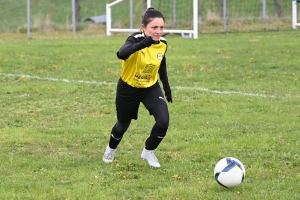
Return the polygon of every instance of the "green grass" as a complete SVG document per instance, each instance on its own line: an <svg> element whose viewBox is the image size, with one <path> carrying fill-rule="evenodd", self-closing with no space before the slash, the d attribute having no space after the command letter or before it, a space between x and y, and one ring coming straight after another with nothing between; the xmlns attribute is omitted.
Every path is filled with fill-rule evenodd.
<svg viewBox="0 0 300 200"><path fill-rule="evenodd" d="M90 33L34 33L32 39L27 40L25 35L15 34L0 34L0 49L0 180L0 199L173 199L273 199L300 199L299 184L300 179L299 128L300 111L299 96L299 32L295 31L228 34L211 34L201 35L197 40L185 39L175 36L167 36L169 45L167 56L169 78L173 93L173 103L169 104L170 116L170 126L167 136L155 152L163 168L156 170L152 169L139 157L145 141L154 122L142 105L138 120L133 122L120 145L113 164L102 163L102 156L109 137L110 131L116 120L114 100L116 83L120 72L120 63L115 54L126 39L127 35L117 35L113 37L98 36ZM213 170L217 161L226 156L235 157L242 161L246 169L245 181L237 188L225 189L218 185L214 179Z"/></svg>

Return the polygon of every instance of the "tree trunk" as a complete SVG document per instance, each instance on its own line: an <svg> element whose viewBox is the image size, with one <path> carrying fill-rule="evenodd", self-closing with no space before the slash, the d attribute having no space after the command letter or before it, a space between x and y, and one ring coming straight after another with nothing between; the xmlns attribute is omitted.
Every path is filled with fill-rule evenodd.
<svg viewBox="0 0 300 200"><path fill-rule="evenodd" d="M278 2L278 0L274 0L274 6L275 4L277 14L280 19L282 16L281 8Z"/></svg>
<svg viewBox="0 0 300 200"><path fill-rule="evenodd" d="M219 2L221 13L221 15L222 19L224 15L223 11L224 3L223 5L223 0L219 0Z"/></svg>
<svg viewBox="0 0 300 200"><path fill-rule="evenodd" d="M203 13L203 8L204 0L200 0L200 2L198 8L198 18L199 16L202 20L203 15L202 17Z"/></svg>
<svg viewBox="0 0 300 200"><path fill-rule="evenodd" d="M76 22L80 22L81 20L80 9L80 5L79 0L75 0L75 18Z"/></svg>

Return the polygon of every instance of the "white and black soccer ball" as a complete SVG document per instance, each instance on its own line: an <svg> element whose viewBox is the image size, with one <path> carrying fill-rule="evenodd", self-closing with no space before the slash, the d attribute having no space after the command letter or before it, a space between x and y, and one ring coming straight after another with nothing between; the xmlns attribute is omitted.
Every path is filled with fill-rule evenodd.
<svg viewBox="0 0 300 200"><path fill-rule="evenodd" d="M215 166L214 171L215 181L216 179L217 183L226 188L230 188L235 187L239 185L244 181L245 175L245 169L243 163L239 160L235 158L231 157L226 157L220 160L219 160Z"/></svg>

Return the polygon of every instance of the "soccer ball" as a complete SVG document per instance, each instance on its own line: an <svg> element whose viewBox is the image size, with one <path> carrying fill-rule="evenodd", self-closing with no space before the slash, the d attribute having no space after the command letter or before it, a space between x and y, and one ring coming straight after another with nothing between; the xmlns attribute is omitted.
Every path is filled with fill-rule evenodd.
<svg viewBox="0 0 300 200"><path fill-rule="evenodd" d="M244 181L245 173L245 169L242 163L242 162L235 158L231 157L226 157L222 159L218 161L218 162L215 166L214 171L215 181L216 179L217 183L226 188L230 188L235 187L239 185Z"/></svg>

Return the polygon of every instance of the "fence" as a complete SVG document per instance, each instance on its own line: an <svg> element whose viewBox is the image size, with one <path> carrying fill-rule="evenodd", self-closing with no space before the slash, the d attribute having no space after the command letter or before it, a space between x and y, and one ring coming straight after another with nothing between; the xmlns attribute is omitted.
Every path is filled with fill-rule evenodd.
<svg viewBox="0 0 300 200"><path fill-rule="evenodd" d="M105 34L106 25L102 23L95 24L84 20L94 16L106 15L106 5L115 0L76 0L80 6L78 10L80 15L76 15L76 29L73 25L72 18L72 0L30 0L30 23L27 24L27 0L0 0L0 6L1 10L0 15L0 32L21 32L25 33L28 31L27 26L30 26L30 31L75 31L80 31L88 29L92 29ZM281 30L293 30L292 19L293 13L292 4L292 0L253 0L249 1L233 0L198 0L198 27L199 33L231 32L250 31ZM168 28L190 28L192 19L192 0L151 0L153 6L162 11L167 18ZM146 6L146 0L133 0L132 5L129 0L125 0L112 11L112 28L128 28L132 25L135 28L139 28L140 24L141 14ZM296 15L296 21L300 22L300 9L298 9ZM174 23L174 13L177 16L176 23ZM130 5L132 12L132 19L130 19ZM223 22L226 17L226 23Z"/></svg>

